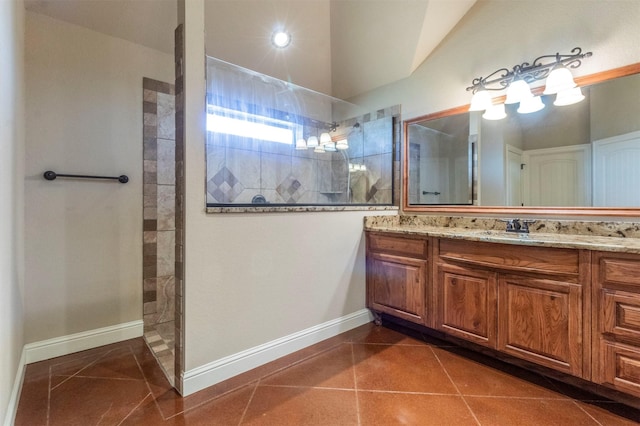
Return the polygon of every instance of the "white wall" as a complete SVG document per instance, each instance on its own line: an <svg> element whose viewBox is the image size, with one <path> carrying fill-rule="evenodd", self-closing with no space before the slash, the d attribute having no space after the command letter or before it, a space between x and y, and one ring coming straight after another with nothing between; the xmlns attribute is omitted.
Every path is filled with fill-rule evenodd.
<svg viewBox="0 0 640 426"><path fill-rule="evenodd" d="M26 203L25 292L26 306L25 339L27 343L142 319L142 76L169 82L174 80L173 56L37 14L27 12L26 29ZM116 182L63 180L45 181L41 175L46 170L75 174L114 175L127 174L131 180L125 185Z"/></svg>
<svg viewBox="0 0 640 426"><path fill-rule="evenodd" d="M0 85L2 92L0 99L0 343L2 354L0 358L0 422L11 423L14 408L8 405L16 403L15 398L11 401L12 394L20 360L23 343L23 300L22 296L24 263L23 254L23 208L24 198L23 183L24 151L23 68L23 41L24 17L23 2L19 1L0 1Z"/></svg>
<svg viewBox="0 0 640 426"><path fill-rule="evenodd" d="M561 1L554 0L528 1L513 1L490 0L478 1L432 54L410 77L353 99L354 104L364 103L375 109L387 105L402 104L403 120L470 103L471 94L465 90L474 78L487 75L498 68L511 67L526 61L532 61L538 56L558 53L567 53L576 46L582 47L584 51L593 51L593 56L584 60L581 67L573 71L575 76L585 75L634 63L640 62L640 50L637 45L640 35L640 9L637 0Z"/></svg>
<svg viewBox="0 0 640 426"><path fill-rule="evenodd" d="M365 271L363 229L363 216L377 212L315 212L293 213L205 214L205 144L203 104L204 76L201 55L204 42L202 17L195 1L189 1L186 20L185 105L186 184L185 205L185 370L189 371L220 359L364 309L365 303Z"/></svg>

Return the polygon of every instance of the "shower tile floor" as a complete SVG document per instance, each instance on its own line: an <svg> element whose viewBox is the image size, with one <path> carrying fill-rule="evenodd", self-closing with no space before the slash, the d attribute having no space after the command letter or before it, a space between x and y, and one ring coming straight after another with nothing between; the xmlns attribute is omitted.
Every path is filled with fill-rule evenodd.
<svg viewBox="0 0 640 426"><path fill-rule="evenodd" d="M538 426L639 425L640 410L623 405L430 337L388 324L381 327L367 324L185 397L181 397L168 382L142 337L33 364L27 365L15 426L49 425L230 425L317 426L466 425L533 425Z"/></svg>
<svg viewBox="0 0 640 426"><path fill-rule="evenodd" d="M170 321L144 327L144 339L164 372L169 382L174 386L175 374L175 321Z"/></svg>

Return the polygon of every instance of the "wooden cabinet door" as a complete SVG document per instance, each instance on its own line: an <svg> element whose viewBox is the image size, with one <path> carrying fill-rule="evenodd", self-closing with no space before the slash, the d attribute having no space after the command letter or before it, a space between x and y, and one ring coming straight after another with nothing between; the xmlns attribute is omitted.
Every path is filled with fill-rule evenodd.
<svg viewBox="0 0 640 426"><path fill-rule="evenodd" d="M442 331L487 347L495 348L496 342L496 274L490 271L480 270L446 264L439 264L438 269L438 275L436 292L437 296L437 328Z"/></svg>
<svg viewBox="0 0 640 426"><path fill-rule="evenodd" d="M601 367L593 379L598 383L608 385L613 387L618 390L640 397L640 347L611 342L603 339L600 342L600 353Z"/></svg>
<svg viewBox="0 0 640 426"><path fill-rule="evenodd" d="M583 372L583 359L582 286L578 284L514 275L501 275L498 282L498 349L506 353L579 377L584 377L587 372Z"/></svg>
<svg viewBox="0 0 640 426"><path fill-rule="evenodd" d="M367 302L369 308L376 311L390 314L416 323L423 324L425 315L425 294L427 267L427 260L416 259L380 253L370 253L368 257L367 280Z"/></svg>

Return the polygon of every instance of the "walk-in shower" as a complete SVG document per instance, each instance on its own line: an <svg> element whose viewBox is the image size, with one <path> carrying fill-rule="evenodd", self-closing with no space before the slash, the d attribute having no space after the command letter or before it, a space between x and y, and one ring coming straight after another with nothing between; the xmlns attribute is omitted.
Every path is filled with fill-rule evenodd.
<svg viewBox="0 0 640 426"><path fill-rule="evenodd" d="M390 108L366 114L358 106L211 58L207 58L207 205L211 207L265 204L276 205L346 205L351 204L392 205L394 119L400 108Z"/></svg>

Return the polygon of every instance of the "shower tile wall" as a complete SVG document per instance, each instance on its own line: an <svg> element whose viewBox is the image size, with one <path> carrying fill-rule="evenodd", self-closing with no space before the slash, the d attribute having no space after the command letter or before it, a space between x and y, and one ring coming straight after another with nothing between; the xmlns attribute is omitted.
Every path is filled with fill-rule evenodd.
<svg viewBox="0 0 640 426"><path fill-rule="evenodd" d="M289 146L218 134L209 134L207 150L207 203L244 204L251 203L254 196L263 195L269 203L290 204L323 204L342 203L346 202L347 170L348 165L341 153L316 154L311 150L298 151ZM399 170L399 154L394 158L394 146L398 146L399 134L393 118L399 116L399 106L385 109L340 123L339 129L345 131L358 121L362 129L349 136L350 148L347 153L350 163L365 164L366 171L353 172L351 176L352 202L387 204L392 203L393 186L392 171L395 166ZM393 146L388 143L390 137L394 137Z"/></svg>
<svg viewBox="0 0 640 426"><path fill-rule="evenodd" d="M144 234L143 305L145 336L168 375L173 376L173 323L175 315L175 99L174 87L172 84L144 78L143 83L144 138L143 159Z"/></svg>
<svg viewBox="0 0 640 426"><path fill-rule="evenodd" d="M183 82L184 38L184 28L181 23L174 32L175 83L175 166L176 185L175 200L175 244L175 292L174 363L175 378L173 384L179 393L184 393L180 376L183 370L184 346L183 320L184 316L184 290L185 286L184 277L184 193L185 186L184 165L184 86Z"/></svg>

